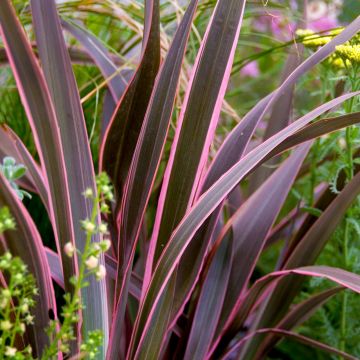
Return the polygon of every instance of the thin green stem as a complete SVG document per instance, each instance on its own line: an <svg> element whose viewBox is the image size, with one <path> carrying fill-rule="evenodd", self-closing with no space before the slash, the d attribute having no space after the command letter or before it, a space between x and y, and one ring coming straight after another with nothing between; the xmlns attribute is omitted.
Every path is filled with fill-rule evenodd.
<svg viewBox="0 0 360 360"><path fill-rule="evenodd" d="M352 134L354 127L348 127L345 132L346 148L347 176L347 180L350 182L354 175L353 145L353 138ZM340 348L342 351L346 351L347 323L348 292L344 291L342 298L341 316L340 333L341 338L340 343ZM350 224L348 220L351 216L351 209L349 209L346 214L345 219L344 244L343 242L343 260L345 269L348 270L349 264L349 256L348 252L349 246L349 238ZM349 68L347 69L350 75L349 80L351 87L351 91L356 91L358 87L356 72L353 75ZM355 104L354 99L350 99L345 105L345 110L347 113L351 113Z"/></svg>
<svg viewBox="0 0 360 360"><path fill-rule="evenodd" d="M347 322L347 312L348 296L348 292L344 291L342 299L342 311L341 315L340 336L341 337L340 344L340 348L342 351L346 351L346 336L347 330L346 332ZM349 241L349 223L346 219L345 225L344 244L343 248L344 256L344 265L345 269L347 269L349 264L348 249Z"/></svg>
<svg viewBox="0 0 360 360"><path fill-rule="evenodd" d="M20 320L21 312L18 306L17 308L16 306L15 311L15 321L13 326L16 328L19 326L20 326ZM15 340L17 332L15 331L13 331L12 334L10 341L10 346L13 347Z"/></svg>
<svg viewBox="0 0 360 360"><path fill-rule="evenodd" d="M320 140L316 140L314 146L314 148L311 159L310 172L310 183L309 202L309 206L313 206L314 202L314 190L316 186L317 176L317 168L318 156L318 152L320 148Z"/></svg>
<svg viewBox="0 0 360 360"><path fill-rule="evenodd" d="M313 149L311 158L310 171L310 181L309 202L309 206L313 206L314 202L314 191L316 186L317 176L317 169L318 155L320 148L320 139L316 139ZM321 101L323 104L326 100L327 90L330 87L328 83L328 78L327 74L329 69L325 66L323 71L320 72L321 94Z"/></svg>
<svg viewBox="0 0 360 360"><path fill-rule="evenodd" d="M346 127L346 135L345 133L346 141L346 145L347 149L346 154L347 160L348 178L349 182L353 177L354 173L353 153L352 146L353 146L352 141L352 127L348 127L347 129Z"/></svg>

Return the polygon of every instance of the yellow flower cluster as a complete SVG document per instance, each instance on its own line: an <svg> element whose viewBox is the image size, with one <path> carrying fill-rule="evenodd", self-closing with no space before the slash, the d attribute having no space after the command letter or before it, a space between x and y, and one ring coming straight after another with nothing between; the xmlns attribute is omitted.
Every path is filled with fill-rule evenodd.
<svg viewBox="0 0 360 360"><path fill-rule="evenodd" d="M360 64L360 45L340 45L336 47L336 53L341 57L349 61L354 64Z"/></svg>
<svg viewBox="0 0 360 360"><path fill-rule="evenodd" d="M334 36L336 36L340 34L345 28L343 27L339 27L339 28L331 30L329 33L329 35Z"/></svg>
<svg viewBox="0 0 360 360"><path fill-rule="evenodd" d="M333 67L333 68L337 70L341 70L351 66L351 62L347 59L344 59L338 56L336 55L338 54L332 54L327 60L329 65ZM346 67L345 65L346 62Z"/></svg>
<svg viewBox="0 0 360 360"><path fill-rule="evenodd" d="M356 64L360 64L360 35L357 35L349 41L342 45L336 47L336 52L327 59L327 63L335 69L340 70L351 66ZM320 35L309 29L300 29L296 31L296 35L302 40L303 45L309 48L316 48L324 45L331 41L333 37L334 37L341 33L345 29L342 27L330 31L325 35Z"/></svg>
<svg viewBox="0 0 360 360"><path fill-rule="evenodd" d="M299 37L303 38L302 41L303 44L308 47L317 47L322 46L328 43L332 38L332 36L326 35L324 36L316 34L311 30L307 29L300 29L296 31L296 35Z"/></svg>

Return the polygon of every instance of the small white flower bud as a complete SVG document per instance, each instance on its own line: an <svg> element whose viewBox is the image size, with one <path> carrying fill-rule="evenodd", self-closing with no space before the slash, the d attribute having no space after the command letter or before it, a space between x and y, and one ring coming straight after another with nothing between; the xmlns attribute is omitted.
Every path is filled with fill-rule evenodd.
<svg viewBox="0 0 360 360"><path fill-rule="evenodd" d="M99 225L98 229L101 234L106 234L108 232L108 228L106 223L101 222Z"/></svg>
<svg viewBox="0 0 360 360"><path fill-rule="evenodd" d="M105 194L109 193L110 191L111 193L111 189L109 185L104 185L102 186L101 187L101 192Z"/></svg>
<svg viewBox="0 0 360 360"><path fill-rule="evenodd" d="M87 188L84 193L84 196L87 198L93 198L94 194L92 189L91 188Z"/></svg>
<svg viewBox="0 0 360 360"><path fill-rule="evenodd" d="M101 280L105 278L106 274L106 269L104 265L99 265L98 270L97 270L95 275L96 275L97 280Z"/></svg>
<svg viewBox="0 0 360 360"><path fill-rule="evenodd" d="M109 192L105 194L106 199L110 201L113 201L114 200L114 196L112 192Z"/></svg>
<svg viewBox="0 0 360 360"><path fill-rule="evenodd" d="M20 323L19 326L21 333L25 333L25 330L26 328L24 323Z"/></svg>
<svg viewBox="0 0 360 360"><path fill-rule="evenodd" d="M100 244L102 251L105 252L109 250L111 246L111 241L107 239L105 240L103 240Z"/></svg>
<svg viewBox="0 0 360 360"><path fill-rule="evenodd" d="M8 357L15 357L17 352L17 349L13 347L7 346L5 351L5 355Z"/></svg>
<svg viewBox="0 0 360 360"><path fill-rule="evenodd" d="M93 246L94 251L98 252L101 251L101 248L99 243L93 243L92 248Z"/></svg>
<svg viewBox="0 0 360 360"><path fill-rule="evenodd" d="M2 298L0 301L0 309L5 309L8 304L9 300L8 298Z"/></svg>
<svg viewBox="0 0 360 360"><path fill-rule="evenodd" d="M75 249L74 245L70 242L67 242L64 247L64 251L65 253L68 257L72 257L74 255Z"/></svg>
<svg viewBox="0 0 360 360"><path fill-rule="evenodd" d="M19 273L15 275L14 276L15 281L20 282L24 279L24 278L23 274Z"/></svg>
<svg viewBox="0 0 360 360"><path fill-rule="evenodd" d="M97 258L94 256L90 256L85 262L86 265L89 270L91 270L95 269L98 265L98 258Z"/></svg>
<svg viewBox="0 0 360 360"><path fill-rule="evenodd" d="M7 320L4 320L0 322L0 329L4 331L7 331L11 329L12 328L12 324L11 322Z"/></svg>
<svg viewBox="0 0 360 360"><path fill-rule="evenodd" d="M27 324L32 324L33 322L34 317L32 315L28 314L25 318L26 325Z"/></svg>
<svg viewBox="0 0 360 360"><path fill-rule="evenodd" d="M101 202L100 211L103 213L108 213L110 210L109 206L104 202L102 204Z"/></svg>
<svg viewBox="0 0 360 360"><path fill-rule="evenodd" d="M96 225L92 222L90 220L86 220L82 222L83 228L86 232L91 233L93 233L95 231L96 227Z"/></svg>
<svg viewBox="0 0 360 360"><path fill-rule="evenodd" d="M342 150L346 149L347 145L346 140L342 137L340 138L339 138L338 142L339 146Z"/></svg>
<svg viewBox="0 0 360 360"><path fill-rule="evenodd" d="M6 228L13 228L15 225L14 221L12 219L8 218L6 220L5 218L4 224Z"/></svg>
<svg viewBox="0 0 360 360"><path fill-rule="evenodd" d="M11 296L11 291L8 289L3 289L1 292L2 297L6 298L10 298Z"/></svg>
<svg viewBox="0 0 360 360"><path fill-rule="evenodd" d="M22 314L24 314L28 312L29 310L29 305L26 303L25 303L21 305L20 310Z"/></svg>

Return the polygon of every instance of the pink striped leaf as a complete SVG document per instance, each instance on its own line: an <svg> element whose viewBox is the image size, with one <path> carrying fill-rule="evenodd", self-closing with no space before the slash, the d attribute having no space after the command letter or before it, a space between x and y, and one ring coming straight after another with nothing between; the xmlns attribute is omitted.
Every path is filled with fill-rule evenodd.
<svg viewBox="0 0 360 360"><path fill-rule="evenodd" d="M121 200L122 195L128 173L150 98L160 63L160 40L159 17L159 0L150 0L145 2L145 21L144 30L143 49L140 62L121 99L118 103L114 114L104 136L101 146L99 159L100 165L100 169L107 172L111 179L114 185L117 199Z"/></svg>
<svg viewBox="0 0 360 360"><path fill-rule="evenodd" d="M57 119L57 125L60 129L61 142L65 163L64 171L67 177L69 196L71 207L71 214L75 237L75 245L81 252L85 245L86 235L81 226L81 220L91 218L91 214L93 205L91 200L85 198L82 193L88 188L92 188L95 192L95 177L85 121L78 90L72 68L71 61L65 43L55 1L41 0L30 0L33 17L33 23L41 62L45 77L54 106ZM89 277L89 286L82 290L82 294L84 307L83 311L83 335L86 336L90 330L100 330L104 333L102 348L100 354L104 355L107 343L109 328L106 289L105 280L98 281L93 277ZM93 236L92 241L97 243L101 240L99 234ZM102 257L99 262L105 262ZM64 259L61 252L62 262Z"/></svg>
<svg viewBox="0 0 360 360"><path fill-rule="evenodd" d="M177 122L177 127L164 178L157 210L150 251L154 251L154 267L172 232L193 203L196 190L199 185L200 177L207 160L209 150L219 117L224 96L230 76L235 51L240 31L245 4L245 0L233 0L226 3L222 1L217 3L213 16L208 26L194 65L180 116ZM210 77L212 81L208 81Z"/></svg>
<svg viewBox="0 0 360 360"><path fill-rule="evenodd" d="M182 280L178 284L178 293L172 304L173 308L172 313L173 311L171 327L175 325L175 321L180 313L186 298L188 297L197 277L201 267L202 260L208 247L209 242L216 231L216 227L218 223L221 207L218 207L211 216L198 231L195 235L192 244L190 244L189 250L185 253L182 261L179 265L178 273ZM266 103L272 97L270 95L257 105L262 105L256 107L246 115L240 124L242 124L238 132L239 136L238 141L238 147L235 151L239 151L239 156L244 151L255 126L254 122L263 110ZM202 187L202 191L206 191L215 180L220 168L215 168L213 173L207 177ZM236 152L222 152L222 156L226 154L219 163L222 167L225 164L232 164L228 160L227 156L235 162L238 157ZM192 263L192 267L187 265ZM143 286L143 291L147 289Z"/></svg>
<svg viewBox="0 0 360 360"><path fill-rule="evenodd" d="M282 178L279 172L280 178L273 179L273 184L269 185L272 180L268 179L269 188L263 187L260 189L264 190L262 196L259 188L258 193L258 200L262 204L252 204L252 197L244 204L243 208L255 209L256 213L248 217L244 216L244 211L239 210L240 217L230 222L226 229L232 232L236 240L238 258L243 260L235 261L236 267L232 271L232 277L228 289L223 308L222 315L229 314L241 292L242 288L241 284L246 284L239 277L245 276L245 278L251 276L251 270L243 268L251 258L247 251L246 242L244 248L240 246L239 242L242 239L251 239L251 246L248 248L256 253L256 247L254 244L256 240L256 236L261 230L262 226L266 226L266 221L267 217L261 211L263 205L266 205L267 198L272 203L276 197L275 195L270 195L275 188L275 194L280 194L281 189L287 189L282 183L286 178L290 179L288 174ZM346 115L334 118L324 119L306 126L301 130L284 142L283 148L287 148L325 133L335 130L338 126L349 125L354 121L360 121L359 114L351 114L350 116ZM248 231L252 223L252 219L257 219L262 218L261 222L258 221L255 229ZM268 207L275 216L272 221L276 218L278 208L273 204ZM219 323L219 331L224 324L225 319ZM253 259L252 269L257 259ZM226 231L225 229L222 236L225 236ZM247 237L250 232L252 237ZM274 175L280 171L279 168ZM237 287L239 291L234 291ZM276 187L281 184L280 188ZM262 237L263 241L267 240ZM260 222L261 226L257 226ZM277 149L282 149L282 146ZM237 258L235 254L234 258Z"/></svg>
<svg viewBox="0 0 360 360"><path fill-rule="evenodd" d="M247 200L231 218L222 231L211 254L213 257L210 269L217 263L223 252L223 248L227 248L233 241L231 255L227 257L227 261L223 271L228 274L227 278L217 283L215 275L209 271L206 277L197 306L197 311L202 315L203 323L198 319L194 318L192 331L189 338L188 349L192 349L189 355L195 351L199 351L199 358L203 358L210 347L212 339L216 332L217 328L221 328L229 315L234 304L246 285L264 245L267 233L275 220L288 193L299 169L311 145L305 144L295 151L293 155ZM220 269L216 275L220 278L224 275ZM193 328L202 330L193 334ZM214 322L210 327L209 318ZM213 284L207 287L206 283ZM220 318L220 324L216 323Z"/></svg>
<svg viewBox="0 0 360 360"><path fill-rule="evenodd" d="M245 320L248 315L258 304L259 299L262 299L273 287L281 284L285 278L290 278L293 280L296 278L307 276L324 278L332 281L344 287L360 293L360 276L358 275L341 269L324 266L308 266L275 272L269 274L256 281L254 285L243 295L239 303L238 308L242 310L237 318L237 328ZM248 357L250 353L243 351L247 349L247 347L245 343L242 349L241 358L244 359ZM251 332L255 332L257 330L252 328ZM253 343L259 344L260 340ZM255 354L252 354L252 360ZM261 339L265 338L261 335ZM206 356L209 357L210 353Z"/></svg>
<svg viewBox="0 0 360 360"><path fill-rule="evenodd" d="M206 189L239 160L244 150L244 141L246 146L257 125L268 111L284 94L289 92L299 78L335 51L336 46L341 44L348 40L358 32L360 28L360 18L358 17L340 34L334 38L327 44L320 48L293 71L277 90L270 94L257 104L230 133L225 140L218 152L209 169L206 177L208 178L202 186Z"/></svg>
<svg viewBox="0 0 360 360"><path fill-rule="evenodd" d="M271 151L279 145L287 138L298 131L319 115L340 104L350 98L359 94L359 92L355 92L335 99L319 107L293 123L260 145L244 157L238 162L217 181L208 191L204 193L178 226L172 235L170 240L163 253L156 268L145 297L141 305L139 314L135 323L135 332L137 341L141 350L143 340L156 310L157 304L176 269L194 234L209 216L231 191L248 173L262 162Z"/></svg>
<svg viewBox="0 0 360 360"><path fill-rule="evenodd" d="M290 330L300 325L310 318L314 312L332 297L337 294L345 288L342 287L334 287L314 295L302 302L294 306L275 327L277 329L286 330ZM269 334L264 342L258 352L261 356L265 356L263 354L268 352L270 348L274 347L277 342L282 338L273 334Z"/></svg>
<svg viewBox="0 0 360 360"><path fill-rule="evenodd" d="M70 46L69 45L68 50L72 63L79 64L84 64L88 65L89 64L93 65L94 64L94 60L83 50L76 47ZM0 66L7 65L9 64L8 55L7 57L6 49L2 47L0 47ZM36 44L32 44L32 47L35 52L35 56L36 55L36 51L37 49ZM115 57L114 60L115 62L118 61Z"/></svg>
<svg viewBox="0 0 360 360"><path fill-rule="evenodd" d="M227 353L220 358L223 360L233 356L241 346L245 344L247 341L260 334L272 334L275 336L288 338L322 351L330 355L330 354L339 356L343 359L352 360L357 360L357 358L351 355L340 350L334 348L328 345L307 337L287 330L272 328L267 329L260 329L255 332L250 334L242 339L236 342Z"/></svg>
<svg viewBox="0 0 360 360"><path fill-rule="evenodd" d="M360 172L352 180L330 204L322 214L306 233L289 257L283 267L285 269L290 269L296 267L309 265L313 264L328 240L333 231L334 231L348 208L360 192ZM268 300L263 305L260 313L254 327L261 328L271 326L277 322L286 312L293 300L296 294L300 291L303 279L299 278L287 277L281 281L272 293ZM251 341L247 345L247 355L250 359L253 354L258 349L258 345ZM262 337L257 337L256 341L260 341Z"/></svg>
<svg viewBox="0 0 360 360"><path fill-rule="evenodd" d="M272 152L268 156L269 158L289 149L308 140L313 139L349 126L356 124L360 122L360 112L354 112L356 113L347 114L335 117L325 118L313 123L306 126L302 129L293 135L289 137L279 146Z"/></svg>
<svg viewBox="0 0 360 360"><path fill-rule="evenodd" d="M174 139L161 190L145 273L144 284L145 289L153 267L167 243L172 232L191 205L195 197L195 193L200 181L200 176L207 161L209 148L212 141L220 114L222 104L230 76L233 60L240 31L245 4L245 0L219 1L208 26L194 65L177 126ZM181 274L178 281L175 275L163 297L175 287L176 291L169 301L161 300L162 306L157 308L156 312L160 318L154 318L154 325L157 324L156 337L165 342L166 336L159 330L167 331L167 326L163 325L172 318L164 316L167 312L178 312L177 293L181 293ZM150 326L151 330L146 335L146 339L144 344L136 355L134 348L129 352L128 356L142 356L149 353L157 354L160 349L154 349L152 335L155 326ZM132 345L136 346L136 337L132 338ZM174 309L170 309L175 301ZM209 77L213 80L208 82Z"/></svg>
<svg viewBox="0 0 360 360"><path fill-rule="evenodd" d="M263 138L265 140L272 136L282 129L291 122L295 83L294 83L283 96L278 99L272 106L271 113L268 120L267 120L265 132ZM266 165L259 168L251 175L249 182L249 193L252 193L269 177L273 170L272 165L276 165L279 161L279 159L272 159L266 167ZM303 53L302 49L298 49L297 44L291 48L281 76L282 78L281 84L288 78L291 73L299 67Z"/></svg>
<svg viewBox="0 0 360 360"><path fill-rule="evenodd" d="M49 198L50 218L53 224L58 251L62 253L62 263L66 281L66 287L71 290L70 277L77 271L76 258L71 259L63 254L62 249L66 242L74 240L74 235L68 184L65 171L66 167L56 115L49 91L42 72L24 32L16 16L15 11L9 0L4 0L0 8L0 17L1 31L7 54L27 116L31 126L36 146L41 162L45 184L49 191Z"/></svg>
<svg viewBox="0 0 360 360"><path fill-rule="evenodd" d="M222 237L228 232L231 232L234 240L234 252L230 278L222 308L221 316L217 329L217 335L230 317L232 317L232 311L236 311L235 308L236 301L246 288L246 287L265 244L267 234L270 230L278 215L286 199L298 172L310 148L311 144L307 143L299 147L238 210L236 214L232 217L223 231ZM219 241L223 241L220 236Z"/></svg>
<svg viewBox="0 0 360 360"><path fill-rule="evenodd" d="M194 316L193 316L191 328L187 343L184 359L188 360L195 359L203 359L209 349L216 328L217 322L220 316L221 309L229 282L233 257L233 238L231 234L226 233L226 239L222 241L212 259L204 281L201 285L201 292L198 299Z"/></svg>
<svg viewBox="0 0 360 360"><path fill-rule="evenodd" d="M175 35L167 56L159 72L149 104L130 169L120 213L120 250L118 256L118 281L121 291L113 322L111 336L121 333L122 320L125 313L129 275L132 270L133 258L147 204L149 199L165 143L170 122L182 64L191 27L193 17L195 13L198 1L193 0L187 9ZM111 343L110 350L111 357L117 357L119 350L117 340Z"/></svg>

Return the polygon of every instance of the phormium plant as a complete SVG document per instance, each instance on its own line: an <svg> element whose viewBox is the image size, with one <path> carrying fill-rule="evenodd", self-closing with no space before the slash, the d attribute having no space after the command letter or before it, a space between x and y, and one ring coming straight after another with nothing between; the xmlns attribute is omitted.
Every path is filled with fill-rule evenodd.
<svg viewBox="0 0 360 360"><path fill-rule="evenodd" d="M330 236L360 191L360 177L357 164L339 175L336 194L326 187L317 188L314 207L319 211L303 215L294 208L277 223L277 218L300 171L314 139L360 122L359 113L348 111L335 115L330 112L343 104L356 103L360 92L352 89L324 102L295 121L289 122L294 86L301 76L335 53L348 69L359 65L358 44L347 43L360 30L360 17L342 31L327 35L327 41L314 44L310 55L299 65L293 65L279 87L255 105L227 136L213 159L209 154L230 76L246 4L246 0L218 0L200 46L186 90L165 170L159 171L178 92L178 86L192 22L198 6L198 0L189 1L165 58L160 61L160 0L145 0L145 17L142 51L136 70L123 77L118 76L121 59L113 59L101 45L70 23L60 20L54 0L29 0L36 43L36 54L22 27L10 0L3 0L0 5L1 37L34 137L39 163L32 157L16 134L6 125L0 128L0 154L16 159L16 163L5 160L4 167L21 163L28 169L24 177L11 179L0 173L0 208L7 207L14 218L16 229L5 231L1 238L1 249L21 258L35 278L38 293L32 310L33 323L29 322L17 342L3 345L10 347L7 357L23 354L30 345L33 357L41 358L158 359L254 359L263 358L282 337L289 337L332 354L351 359L351 355L292 331L329 298L346 288L360 293L360 277L343 269L313 265ZM107 172L114 189L114 199L110 194L111 188L103 174L97 187L84 116L68 50L63 35L63 27L75 36L104 75L115 107L111 119L103 124L104 130L99 155L99 172ZM57 253L47 248L26 208L18 197L20 187L38 194L45 206L54 231ZM277 239L283 229L291 232L291 240L284 245L275 271L253 281L254 269L263 250ZM294 300L308 276L328 279L340 285L321 292L294 306ZM250 147L255 130L268 116L268 137ZM58 311L53 281L65 288L65 312ZM250 195L241 198L239 185L248 177L258 185L250 187ZM298 41L308 45L315 35L299 32ZM276 158L277 170L265 170L259 165ZM149 202L155 201L155 219L148 215ZM1 272L1 287L6 288L9 278ZM112 242L110 252L103 254L108 241ZM100 338L101 342L98 353L92 348Z"/></svg>

